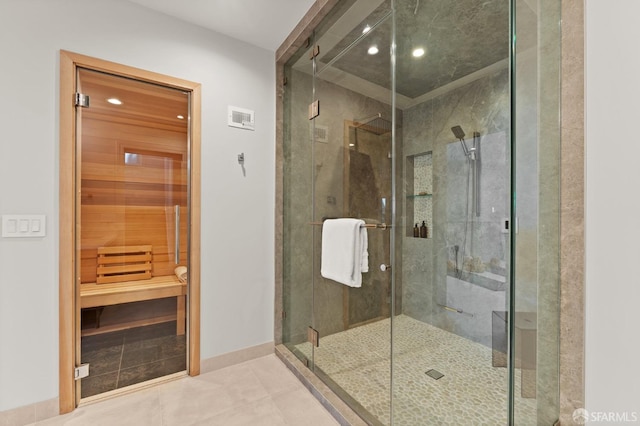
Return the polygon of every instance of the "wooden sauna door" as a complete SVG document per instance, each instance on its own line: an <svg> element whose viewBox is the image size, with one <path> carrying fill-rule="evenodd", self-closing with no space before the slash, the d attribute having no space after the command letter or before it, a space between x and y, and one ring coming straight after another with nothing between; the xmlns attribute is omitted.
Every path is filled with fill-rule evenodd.
<svg viewBox="0 0 640 426"><path fill-rule="evenodd" d="M73 397L63 394L63 357L61 332L61 412L69 411L81 400L92 400L177 375L199 373L199 300L199 240L192 237L199 232L199 214L190 207L199 196L199 148L194 146L194 106L200 98L194 95L194 88L176 87L176 80L168 78L157 80L153 74L96 60L101 66L73 64L76 98L73 139L74 196L63 202L73 204L73 289L63 288L61 262L61 296L65 291L73 295L74 303L60 309L73 309L73 368L88 364L89 375L75 380L71 385ZM73 373L82 376L87 372L81 369Z"/></svg>
<svg viewBox="0 0 640 426"><path fill-rule="evenodd" d="M187 237L188 199L188 94L179 90L81 67L76 73L81 94L90 98L89 106L80 106L78 117L76 169L79 173L79 189L76 204L78 230L76 242L80 257L80 364L89 364L89 376L80 380L80 397L85 399L162 377L186 371L186 337L184 319L186 283L181 282L174 272L180 266L186 267L188 263ZM103 250L115 250L116 255L105 256ZM138 247L139 252L128 252Z"/></svg>

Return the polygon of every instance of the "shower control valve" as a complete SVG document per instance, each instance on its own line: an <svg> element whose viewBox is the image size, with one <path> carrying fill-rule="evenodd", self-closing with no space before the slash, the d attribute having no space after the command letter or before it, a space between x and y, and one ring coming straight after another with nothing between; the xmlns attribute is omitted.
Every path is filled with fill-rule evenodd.
<svg viewBox="0 0 640 426"><path fill-rule="evenodd" d="M380 266L380 270L384 272L391 269L391 265L381 264Z"/></svg>

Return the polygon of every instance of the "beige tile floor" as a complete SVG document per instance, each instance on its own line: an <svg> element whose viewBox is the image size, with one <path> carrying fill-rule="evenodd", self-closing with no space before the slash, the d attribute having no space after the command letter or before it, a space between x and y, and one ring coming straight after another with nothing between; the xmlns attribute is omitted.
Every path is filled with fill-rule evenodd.
<svg viewBox="0 0 640 426"><path fill-rule="evenodd" d="M492 349L405 315L398 315L394 320L394 401L393 424L398 425L503 425L507 423L508 370L504 368L492 366ZM314 350L315 365L331 378L339 387L354 399L378 421L386 426L391 423L389 406L390 402L390 319L386 319L321 338L320 346ZM520 397L520 369L516 369L515 391L515 402L517 425L536 425L536 399ZM433 368L445 374L440 380L434 380L426 375L426 371ZM307 358L311 358L311 344L305 343L296 346Z"/></svg>
<svg viewBox="0 0 640 426"><path fill-rule="evenodd" d="M319 426L339 424L274 354L198 376L183 378L133 393L81 407L71 413L35 423L50 426L111 426L115 425L156 426L222 425L226 426L243 425L308 425Z"/></svg>

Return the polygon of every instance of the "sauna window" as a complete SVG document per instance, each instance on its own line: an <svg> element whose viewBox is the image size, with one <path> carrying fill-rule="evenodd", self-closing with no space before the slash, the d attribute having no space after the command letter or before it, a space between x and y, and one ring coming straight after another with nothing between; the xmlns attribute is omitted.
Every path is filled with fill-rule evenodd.
<svg viewBox="0 0 640 426"><path fill-rule="evenodd" d="M140 164L139 155L135 153L125 152L124 159L125 164L128 165L136 165Z"/></svg>

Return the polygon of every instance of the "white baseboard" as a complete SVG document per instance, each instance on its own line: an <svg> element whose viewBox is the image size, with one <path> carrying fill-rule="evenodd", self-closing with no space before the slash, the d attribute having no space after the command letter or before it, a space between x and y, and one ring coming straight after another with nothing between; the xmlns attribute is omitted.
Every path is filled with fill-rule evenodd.
<svg viewBox="0 0 640 426"><path fill-rule="evenodd" d="M210 358L201 360L201 374L221 369L227 367L274 353L275 349L274 341L250 347L220 355Z"/></svg>
<svg viewBox="0 0 640 426"><path fill-rule="evenodd" d="M55 398L43 401L0 412L0 425L22 426L41 421L57 416L59 413L59 398Z"/></svg>
<svg viewBox="0 0 640 426"><path fill-rule="evenodd" d="M51 399L0 412L0 426L8 425L17 426L22 426L45 420L59 415L59 398ZM201 374L217 370L268 355L274 354L275 350L274 342L269 342L263 344L250 347L220 355L210 358L201 360Z"/></svg>

